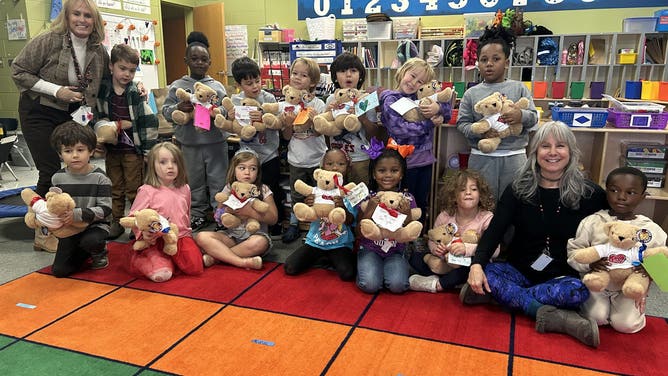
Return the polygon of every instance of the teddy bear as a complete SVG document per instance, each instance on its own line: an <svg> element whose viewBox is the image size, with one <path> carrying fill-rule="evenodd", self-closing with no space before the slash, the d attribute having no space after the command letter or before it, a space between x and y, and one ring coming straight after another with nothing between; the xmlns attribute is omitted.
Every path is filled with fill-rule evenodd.
<svg viewBox="0 0 668 376"><path fill-rule="evenodd" d="M58 238L66 238L79 233L88 227L89 223L81 221L75 221L68 225L64 225L59 217L67 211L72 211L75 207L75 202L69 194L64 192L59 187L51 187L43 198L36 193L30 188L26 188L21 191L21 198L28 207L28 210L24 217L24 221L28 227L34 229L40 227L46 227L52 234Z"/></svg>
<svg viewBox="0 0 668 376"><path fill-rule="evenodd" d="M416 93L419 105L429 105L434 102L443 103L449 102L451 100L453 92L452 88L448 87L441 90L441 86L440 82L436 80L433 80L421 86ZM425 118L422 114L419 108L412 108L403 115L403 117L406 121L413 122L423 121Z"/></svg>
<svg viewBox="0 0 668 376"><path fill-rule="evenodd" d="M148 231L152 233L162 233L164 244L162 251L166 254L171 256L177 254L178 227L153 209L147 208L133 212L132 216L124 217L119 220L120 225L126 228L135 228L141 231ZM134 251L140 251L154 245L155 241L150 242L143 239L137 239L133 245Z"/></svg>
<svg viewBox="0 0 668 376"><path fill-rule="evenodd" d="M309 206L304 203L296 203L293 208L296 217L301 221L313 222L321 218L327 218L332 224L339 225L344 223L346 218L346 212L343 208L337 207L331 197L342 196L342 192L352 189L357 185L354 183L349 183L344 186L342 173L337 172L317 169L312 173L317 186L313 187L298 179L294 184L295 190L303 196L314 194L314 202L312 206Z"/></svg>
<svg viewBox="0 0 668 376"><path fill-rule="evenodd" d="M284 125L280 119L279 115L285 112L297 114L303 109L305 108L304 102L308 102L312 95L306 90L299 90L289 85L285 85L282 90L285 100L274 103L266 103L262 104L262 110L265 112L262 117L262 121L268 129L282 129Z"/></svg>
<svg viewBox="0 0 668 376"><path fill-rule="evenodd" d="M94 130L97 137L97 145L109 144L116 145L118 142L118 137L120 129L127 129L132 128L132 122L127 120L118 121L100 120L94 126ZM104 151L96 149L93 155L94 158L100 158L104 157Z"/></svg>
<svg viewBox="0 0 668 376"><path fill-rule="evenodd" d="M584 275L583 282L592 292L601 292L612 282L622 287L622 292L627 298L638 299L646 295L651 280L642 273L634 272L634 266L640 265L639 253L644 258L660 253L668 256L668 247L663 246L647 248L639 240L645 236L642 228L620 221L615 221L603 224L603 230L609 239L608 243L576 250L572 255L573 260L582 264L590 264L606 256L611 264L607 271L593 271Z"/></svg>
<svg viewBox="0 0 668 376"><path fill-rule="evenodd" d="M264 213L269 209L269 205L263 201L259 199L259 194L257 186L255 184L238 181L234 181L231 185L230 193L220 192L215 195L215 200L232 209L238 209L250 203L252 208L259 213ZM240 216L230 213L225 213L223 209L218 209L216 215L220 217L220 223L228 228L236 228L246 221L245 230L252 234L258 231L261 227L260 222L253 218Z"/></svg>
<svg viewBox="0 0 668 376"><path fill-rule="evenodd" d="M335 90L334 94L334 101L335 109L316 115L313 120L313 126L315 131L326 136L337 136L341 134L344 129L350 132L358 132L362 125L355 112L355 104L367 95L365 93L354 88L340 88ZM352 107L352 113L348 112Z"/></svg>
<svg viewBox="0 0 668 376"><path fill-rule="evenodd" d="M416 240L422 230L423 225L417 221L422 214L420 208L411 208L409 219L410 223L401 226L395 230L380 227L373 219L362 219L360 222L360 232L366 238L375 241L390 239L400 243L404 243ZM410 206L410 197L401 192L385 191L380 191L375 196L380 200L376 210L382 210L393 217L397 217L400 213L398 208ZM366 210L369 201L366 201L361 204L362 211Z"/></svg>
<svg viewBox="0 0 668 376"><path fill-rule="evenodd" d="M237 134L242 140L247 141L251 140L257 132L263 132L268 127L262 122L252 122L248 119L243 119L239 120L238 117L231 121L225 118L222 114L217 114L214 121L215 126L226 131ZM240 104L242 106L256 107L259 111L261 105L255 98L242 98ZM234 108L234 104L230 98L226 97L222 101L221 106L226 109L228 113ZM272 124L274 127L276 124Z"/></svg>
<svg viewBox="0 0 668 376"><path fill-rule="evenodd" d="M514 107L525 109L529 108L530 101L524 97L520 98L516 104L497 91L476 103L473 110L485 117L479 121L472 123L471 128L471 132L482 136L478 143L478 149L484 153L490 153L496 150L502 139L511 135L518 136L522 131L522 122L508 124L501 122L498 119L509 112Z"/></svg>
<svg viewBox="0 0 668 376"><path fill-rule="evenodd" d="M200 82L196 82L194 85L194 93L191 94L182 88L178 88L175 93L177 98L180 102L190 102L195 106L199 105L209 110L209 114L211 117L215 117L222 112L213 104L217 96L216 90ZM180 125L186 124L193 119L194 114L190 112L186 113L177 109L173 111L172 118L175 124Z"/></svg>
<svg viewBox="0 0 668 376"><path fill-rule="evenodd" d="M440 245L441 244L447 246L453 243L458 242L473 244L477 244L479 239L478 233L474 229L465 230L461 235L457 236L456 231L456 227L449 223L434 227L427 232L428 239ZM423 258L424 262L428 265L431 271L436 274L442 275L447 273L453 269L459 268L461 265L449 263L447 261L447 253L441 258L430 253L426 253Z"/></svg>

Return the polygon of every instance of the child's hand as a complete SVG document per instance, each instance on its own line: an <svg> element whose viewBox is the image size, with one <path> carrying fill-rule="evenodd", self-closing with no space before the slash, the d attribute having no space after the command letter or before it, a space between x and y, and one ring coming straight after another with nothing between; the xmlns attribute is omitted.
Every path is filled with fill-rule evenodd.
<svg viewBox="0 0 668 376"><path fill-rule="evenodd" d="M249 110L250 120L253 122L262 122L262 117L263 113L261 111L255 110L251 110L250 112Z"/></svg>
<svg viewBox="0 0 668 376"><path fill-rule="evenodd" d="M333 198L332 196L332 201L333 201L336 207L343 208L345 209L345 206L343 202L343 198L340 196L334 196Z"/></svg>
<svg viewBox="0 0 668 376"><path fill-rule="evenodd" d="M73 220L73 211L71 210L67 210L59 216L59 218L65 226L72 224Z"/></svg>
<svg viewBox="0 0 668 376"><path fill-rule="evenodd" d="M191 112L194 110L194 106L191 102L187 101L188 102L183 101L185 102L179 102L177 105L177 109L183 112Z"/></svg>
<svg viewBox="0 0 668 376"><path fill-rule="evenodd" d="M234 120L235 118L235 108L233 107L228 111L227 115L227 119L230 120Z"/></svg>
<svg viewBox="0 0 668 376"><path fill-rule="evenodd" d="M308 111L308 116L311 121L315 118L314 117L318 115L318 114L314 109L309 107L309 108L305 109Z"/></svg>
<svg viewBox="0 0 668 376"><path fill-rule="evenodd" d="M292 126L296 117L297 116L293 113L285 113L285 112L280 115L281 121L282 119L283 124L287 125Z"/></svg>
<svg viewBox="0 0 668 376"><path fill-rule="evenodd" d="M419 105L420 110L422 114L425 118L432 119L430 118L434 117L439 114L440 110L440 106L437 102L433 102L430 104L423 104Z"/></svg>
<svg viewBox="0 0 668 376"><path fill-rule="evenodd" d="M96 143L96 146L94 150L94 153L103 155L106 154L106 149L104 145L105 144L100 143Z"/></svg>
<svg viewBox="0 0 668 376"><path fill-rule="evenodd" d="M501 121L508 124L515 123L521 123L522 119L522 114L521 110L513 105L510 106L511 110L502 115L499 119Z"/></svg>
<svg viewBox="0 0 668 376"><path fill-rule="evenodd" d="M430 248L431 253L435 256L440 257L438 258L443 258L447 252L447 250L446 245L445 245L441 243L434 243L435 247Z"/></svg>
<svg viewBox="0 0 668 376"><path fill-rule="evenodd" d="M589 264L590 271L594 272L595 271L607 271L609 266L612 264L609 262L607 257L604 257L599 260L595 262Z"/></svg>
<svg viewBox="0 0 668 376"><path fill-rule="evenodd" d="M438 115L434 117L433 117L430 119L435 126L439 126L443 124L444 122L444 118L442 115Z"/></svg>
<svg viewBox="0 0 668 376"><path fill-rule="evenodd" d="M452 254L457 256L461 255L465 255L466 251L465 243L461 242L455 242L447 246L447 251Z"/></svg>
<svg viewBox="0 0 668 376"><path fill-rule="evenodd" d="M305 195L303 202L305 204L309 206L313 206L313 205L315 201L315 196L314 194L310 194L306 196Z"/></svg>

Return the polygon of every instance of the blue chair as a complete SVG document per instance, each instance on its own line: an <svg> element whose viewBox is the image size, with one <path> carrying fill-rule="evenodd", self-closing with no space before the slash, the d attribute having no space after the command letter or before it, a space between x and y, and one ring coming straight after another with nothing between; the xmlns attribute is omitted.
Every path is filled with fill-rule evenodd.
<svg viewBox="0 0 668 376"><path fill-rule="evenodd" d="M31 170L34 168L33 164L26 158L21 149L16 145L16 141L18 141L17 128L18 130L18 120L14 118L0 118L0 125L3 130L3 134L6 136L13 136L8 132L14 132L13 135L15 137L14 142L12 148L23 160L27 166L29 166ZM8 169L9 167L8 163L7 165Z"/></svg>

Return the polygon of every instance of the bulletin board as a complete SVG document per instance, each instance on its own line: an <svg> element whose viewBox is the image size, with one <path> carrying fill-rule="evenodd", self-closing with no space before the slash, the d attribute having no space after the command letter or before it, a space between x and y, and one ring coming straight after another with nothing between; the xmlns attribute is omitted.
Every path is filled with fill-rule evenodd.
<svg viewBox="0 0 668 376"><path fill-rule="evenodd" d="M158 65L160 62L157 58L156 48L161 44L155 38L155 31L156 21L121 16L103 13L100 13L105 23L105 39L103 43L109 53L114 45L121 43L127 44L139 52L140 58L140 64L135 75L135 81L141 81L148 90L159 88L158 75Z"/></svg>

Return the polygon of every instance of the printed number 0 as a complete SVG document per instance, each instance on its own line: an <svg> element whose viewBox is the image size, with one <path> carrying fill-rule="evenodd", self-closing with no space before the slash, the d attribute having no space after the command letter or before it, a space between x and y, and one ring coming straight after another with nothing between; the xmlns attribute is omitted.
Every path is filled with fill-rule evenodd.
<svg viewBox="0 0 668 376"><path fill-rule="evenodd" d="M325 16L329 14L330 6L330 0L314 0L313 3L314 8L314 12L319 16Z"/></svg>

